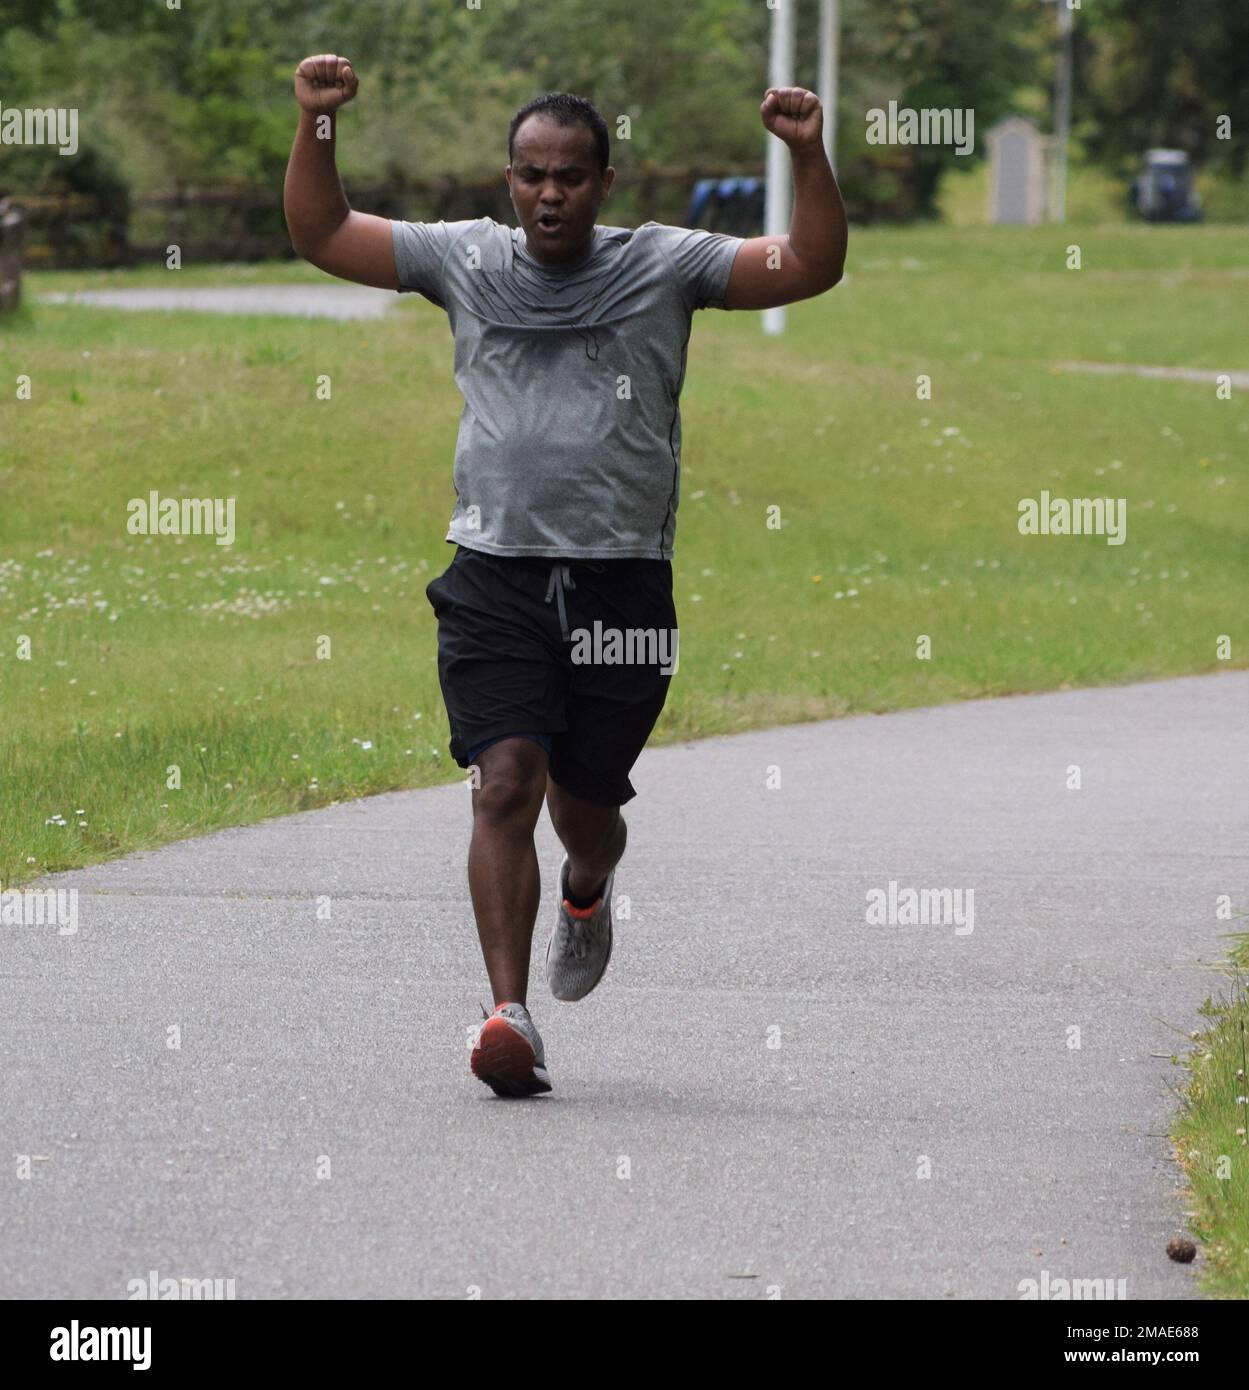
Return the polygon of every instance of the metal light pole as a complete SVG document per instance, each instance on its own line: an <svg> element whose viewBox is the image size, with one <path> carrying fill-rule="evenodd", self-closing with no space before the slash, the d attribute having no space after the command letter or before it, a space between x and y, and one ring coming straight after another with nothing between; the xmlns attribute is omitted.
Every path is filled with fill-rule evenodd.
<svg viewBox="0 0 1249 1390"><path fill-rule="evenodd" d="M1056 222L1064 224L1066 216L1066 191L1071 112L1073 14L1067 0L1056 0L1059 40L1054 105L1055 149L1053 201L1053 217Z"/></svg>
<svg viewBox="0 0 1249 1390"><path fill-rule="evenodd" d="M835 152L838 78L839 0L820 0L817 92L824 112L823 143L831 165L835 168ZM766 138L766 171L765 236L779 236L787 234L792 206L791 169L788 151L783 142L769 134ZM794 16L797 0L772 0L769 60L769 87L793 86L795 37ZM784 332L787 311L780 307L763 311L764 334L775 335Z"/></svg>
<svg viewBox="0 0 1249 1390"><path fill-rule="evenodd" d="M765 236L779 236L787 234L792 203L791 172L787 146L779 139L767 132L766 139L765 210ZM769 67L769 87L793 86L795 30L794 16L797 0L775 0L771 14ZM763 310L763 332L768 335L778 335L784 331L786 320L785 307Z"/></svg>
<svg viewBox="0 0 1249 1390"><path fill-rule="evenodd" d="M836 172L836 157L837 86L839 67L839 0L820 0L818 75L818 93L824 112L823 141L831 166Z"/></svg>

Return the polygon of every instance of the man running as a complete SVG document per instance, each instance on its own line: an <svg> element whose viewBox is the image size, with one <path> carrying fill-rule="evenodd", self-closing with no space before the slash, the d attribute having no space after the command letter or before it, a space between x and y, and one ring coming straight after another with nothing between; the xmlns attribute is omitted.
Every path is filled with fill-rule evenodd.
<svg viewBox="0 0 1249 1390"><path fill-rule="evenodd" d="M542 1042L526 1007L532 935L541 891L533 831L544 800L565 851L544 970L557 1000L582 1000L601 980L612 950L612 892L627 833L619 808L636 794L628 776L663 707L677 657L671 559L679 490L680 398L693 311L709 307L758 310L816 296L840 281L848 241L844 207L823 146L821 103L805 88L769 88L761 106L762 125L791 149L795 206L788 235L745 239L649 222L634 230L596 223L614 182L606 123L591 102L559 92L532 101L512 118L505 175L519 227L513 229L489 219L409 224L351 210L335 169L335 112L358 91L348 59L320 54L298 64L294 86L301 113L285 180L285 215L296 252L327 273L364 284L420 294L447 312L455 343L454 378L465 400L453 469L457 498L446 539L458 547L450 564L425 590L438 621L438 666L456 763L475 770L468 870L470 893L495 1007L472 1040L471 1070L500 1096L550 1091Z"/></svg>

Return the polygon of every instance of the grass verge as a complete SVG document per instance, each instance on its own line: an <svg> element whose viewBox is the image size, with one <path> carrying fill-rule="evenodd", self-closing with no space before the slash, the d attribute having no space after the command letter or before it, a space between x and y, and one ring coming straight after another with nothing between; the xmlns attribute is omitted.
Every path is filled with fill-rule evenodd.
<svg viewBox="0 0 1249 1390"><path fill-rule="evenodd" d="M1220 1000L1208 998L1200 1011L1210 1024L1205 1032L1193 1036L1194 1047L1182 1061L1188 1076L1182 1092L1184 1103L1173 1128L1174 1147L1189 1184L1190 1228L1204 1246L1203 1288L1211 1297L1243 1299L1249 1297L1249 1014L1249 936L1239 935L1226 966L1230 992Z"/></svg>

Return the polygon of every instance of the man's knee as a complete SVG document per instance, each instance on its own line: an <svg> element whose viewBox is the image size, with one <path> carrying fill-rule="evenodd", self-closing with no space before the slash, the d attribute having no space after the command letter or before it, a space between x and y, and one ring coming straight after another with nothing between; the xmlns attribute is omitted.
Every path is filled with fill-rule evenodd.
<svg viewBox="0 0 1249 1390"><path fill-rule="evenodd" d="M479 760L481 786L473 791L473 816L497 825L532 829L541 807L546 781L546 755L540 746L527 740L516 739L497 744L485 750Z"/></svg>

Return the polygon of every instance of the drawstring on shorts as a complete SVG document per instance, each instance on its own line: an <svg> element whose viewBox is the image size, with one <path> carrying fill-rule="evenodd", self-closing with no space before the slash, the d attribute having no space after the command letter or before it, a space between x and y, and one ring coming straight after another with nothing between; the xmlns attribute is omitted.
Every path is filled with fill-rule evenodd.
<svg viewBox="0 0 1249 1390"><path fill-rule="evenodd" d="M565 591L577 588L568 563L558 562L551 567L547 591L544 602L549 603L554 595L556 598L563 641L570 641L565 603ZM585 566L597 573L606 573L606 566L586 561Z"/></svg>
<svg viewBox="0 0 1249 1390"><path fill-rule="evenodd" d="M575 582L572 578L569 564L557 564L552 566L547 590L544 602L549 603L553 594L556 595L562 637L564 641L570 641L565 603L565 589L575 589Z"/></svg>

